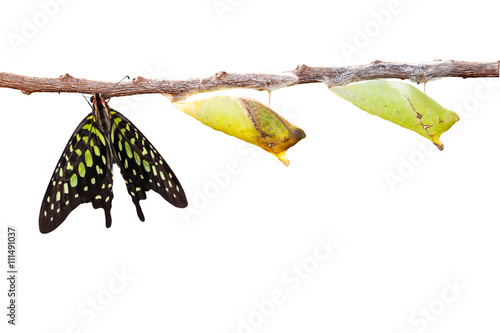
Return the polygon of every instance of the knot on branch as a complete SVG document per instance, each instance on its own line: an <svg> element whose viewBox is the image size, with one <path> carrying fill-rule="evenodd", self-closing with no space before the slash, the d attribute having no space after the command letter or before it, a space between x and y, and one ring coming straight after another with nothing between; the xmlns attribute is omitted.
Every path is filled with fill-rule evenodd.
<svg viewBox="0 0 500 333"><path fill-rule="evenodd" d="M221 80L225 78L228 74L228 73L224 71L220 71L218 72L214 75L214 79L217 80Z"/></svg>
<svg viewBox="0 0 500 333"><path fill-rule="evenodd" d="M301 74L310 68L306 65L305 64L301 64L296 67L295 71L297 74Z"/></svg>
<svg viewBox="0 0 500 333"><path fill-rule="evenodd" d="M134 84L135 85L139 85L144 83L148 80L141 76L138 76L136 77L132 80L133 85Z"/></svg>
<svg viewBox="0 0 500 333"><path fill-rule="evenodd" d="M63 81L68 81L75 80L75 78L69 74L67 73L65 74L60 76L60 79Z"/></svg>

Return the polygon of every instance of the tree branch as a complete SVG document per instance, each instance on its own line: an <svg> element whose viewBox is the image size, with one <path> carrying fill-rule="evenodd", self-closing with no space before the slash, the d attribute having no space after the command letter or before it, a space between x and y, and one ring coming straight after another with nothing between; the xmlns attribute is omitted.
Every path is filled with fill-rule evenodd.
<svg viewBox="0 0 500 333"><path fill-rule="evenodd" d="M198 79L170 80L147 79L139 76L130 82L121 83L113 89L116 83L79 79L66 74L58 78L42 78L32 77L0 72L0 87L6 88L17 89L28 95L34 92L87 92L91 91L104 93L112 91L112 96L124 96L142 94L163 93L169 96L173 101L182 100L193 94L226 89L242 88L271 91L282 88L302 84L323 82L329 86L338 85L344 85L358 81L390 78L405 79L420 83L447 77L475 78L484 77L499 77L499 68L500 62L468 62L451 60L445 61L438 60L430 62L409 64L375 61L367 65L340 67L309 67L305 65L299 65L295 70L274 74L258 73L236 74L222 71L212 76Z"/></svg>

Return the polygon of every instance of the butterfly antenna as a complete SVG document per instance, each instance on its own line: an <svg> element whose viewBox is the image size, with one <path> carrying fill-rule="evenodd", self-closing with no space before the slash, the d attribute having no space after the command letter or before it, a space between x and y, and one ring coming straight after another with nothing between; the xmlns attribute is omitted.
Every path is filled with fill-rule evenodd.
<svg viewBox="0 0 500 333"><path fill-rule="evenodd" d="M82 93L82 96L86 101L91 108L92 108L92 107L91 103L87 100L86 96Z"/></svg>
<svg viewBox="0 0 500 333"><path fill-rule="evenodd" d="M82 91L78 88L72 85L68 85L69 87L74 88L80 93L89 105L91 108L92 106L90 102L89 102ZM93 94L92 90L89 88L86 82L84 82L87 87L88 90ZM58 93L60 94L61 92L59 89Z"/></svg>
<svg viewBox="0 0 500 333"><path fill-rule="evenodd" d="M119 82L114 85L112 89L110 94L108 94L110 89L109 88L105 95L106 96L110 96L107 99L108 103L110 99L112 94L117 86L124 80L126 79L130 80L130 78L127 74L126 76L122 78Z"/></svg>
<svg viewBox="0 0 500 333"><path fill-rule="evenodd" d="M92 106L90 102L88 101L83 92L80 91L80 92L91 108L92 108ZM93 92L87 84L85 80L84 82L87 88L93 96L94 93Z"/></svg>
<svg viewBox="0 0 500 333"><path fill-rule="evenodd" d="M92 95L94 94L94 93L87 84L87 83L85 80L84 83L87 88ZM83 93L83 92L80 91L80 93L84 94Z"/></svg>

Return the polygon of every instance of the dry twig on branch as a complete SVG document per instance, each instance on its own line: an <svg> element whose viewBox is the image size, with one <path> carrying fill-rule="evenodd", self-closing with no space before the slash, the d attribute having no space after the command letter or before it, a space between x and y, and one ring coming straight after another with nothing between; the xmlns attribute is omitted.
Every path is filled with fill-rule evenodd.
<svg viewBox="0 0 500 333"><path fill-rule="evenodd" d="M228 89L242 88L271 91L300 84L315 83L324 83L329 86L338 85L344 85L358 81L393 78L398 79L405 79L420 83L447 77L475 78L499 76L499 62L469 62L449 60L445 61L437 60L430 62L409 64L377 61L365 65L342 67L309 67L305 65L299 65L295 70L279 73L249 73L243 74L220 72L210 77L179 80L167 80L147 79L139 76L131 81L119 84L113 91L113 96L125 96L141 94L164 93L170 96L171 100L176 101L184 99L193 94ZM0 87L20 90L27 95L36 92L87 92L91 91L105 93L117 83L74 78L70 75L66 74L58 78L40 78L0 72Z"/></svg>

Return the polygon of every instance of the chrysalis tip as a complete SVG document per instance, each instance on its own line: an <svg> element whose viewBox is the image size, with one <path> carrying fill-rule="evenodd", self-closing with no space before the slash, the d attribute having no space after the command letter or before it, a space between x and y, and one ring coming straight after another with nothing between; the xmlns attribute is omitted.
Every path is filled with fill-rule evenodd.
<svg viewBox="0 0 500 333"><path fill-rule="evenodd" d="M289 161L287 157L285 155L285 151L283 151L276 154L276 155L279 160L286 166L288 167L290 162Z"/></svg>

